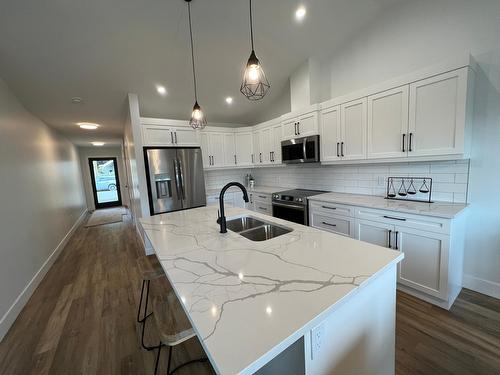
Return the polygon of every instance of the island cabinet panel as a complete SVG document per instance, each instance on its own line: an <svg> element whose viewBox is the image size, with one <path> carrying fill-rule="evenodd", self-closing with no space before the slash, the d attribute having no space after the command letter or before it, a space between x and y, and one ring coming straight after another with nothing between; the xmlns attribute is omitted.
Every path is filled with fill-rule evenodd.
<svg viewBox="0 0 500 375"><path fill-rule="evenodd" d="M443 299L447 299L448 271L449 236L415 230L410 228L395 226L395 232L397 249L404 253L405 257L399 265L398 276L398 282L402 284L436 297Z"/></svg>
<svg viewBox="0 0 500 375"><path fill-rule="evenodd" d="M408 85L407 85L373 95L368 97L368 112L367 159L387 158L403 158L407 157L408 151L407 143L408 129L408 118L409 114L408 103L409 98L408 91Z"/></svg>
<svg viewBox="0 0 500 375"><path fill-rule="evenodd" d="M409 133L408 146L409 156L418 156L460 154L464 153L465 130L467 125L468 89L468 69L467 67L413 83L410 86Z"/></svg>

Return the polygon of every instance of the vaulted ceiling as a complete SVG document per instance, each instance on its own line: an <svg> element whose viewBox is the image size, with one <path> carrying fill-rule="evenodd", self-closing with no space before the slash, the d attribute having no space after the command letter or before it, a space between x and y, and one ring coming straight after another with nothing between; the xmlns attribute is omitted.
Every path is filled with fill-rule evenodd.
<svg viewBox="0 0 500 375"><path fill-rule="evenodd" d="M183 0L1 0L0 25L0 75L29 110L50 125L60 130L76 143L85 143L91 140L120 139L125 113L127 92L139 94L141 116L187 119L193 104L193 95L186 4ZM261 102L250 102L239 93L241 73L250 51L248 9L248 0L192 0L192 11L200 102L210 122L252 124L262 111L267 111L287 89L289 75L310 56L330 56L383 11L384 7L393 5L403 0L311 0L302 2L308 9L303 23L296 23L293 14L300 2L293 0L254 0L254 15L256 51L264 67L272 86L270 93ZM80 121L98 122L103 126L96 132L84 132L74 124ZM164 97L157 94L156 84L164 85L169 93ZM77 96L84 98L81 104L72 104L71 98ZM234 102L230 107L224 101L225 96L233 96Z"/></svg>

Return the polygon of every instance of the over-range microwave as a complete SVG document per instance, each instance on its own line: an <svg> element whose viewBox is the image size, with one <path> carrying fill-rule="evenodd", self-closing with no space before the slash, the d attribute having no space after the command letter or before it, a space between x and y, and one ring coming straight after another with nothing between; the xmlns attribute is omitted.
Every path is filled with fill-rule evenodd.
<svg viewBox="0 0 500 375"><path fill-rule="evenodd" d="M287 164L310 163L315 163L320 161L319 139L319 135L290 139L281 142L282 162Z"/></svg>

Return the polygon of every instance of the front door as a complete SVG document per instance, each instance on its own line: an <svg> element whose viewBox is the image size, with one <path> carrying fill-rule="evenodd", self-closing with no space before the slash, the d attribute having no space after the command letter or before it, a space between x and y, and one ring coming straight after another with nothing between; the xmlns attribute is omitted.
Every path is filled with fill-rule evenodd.
<svg viewBox="0 0 500 375"><path fill-rule="evenodd" d="M89 164L95 208L97 209L111 207L120 206L122 205L120 188L117 163L117 158L89 158Z"/></svg>

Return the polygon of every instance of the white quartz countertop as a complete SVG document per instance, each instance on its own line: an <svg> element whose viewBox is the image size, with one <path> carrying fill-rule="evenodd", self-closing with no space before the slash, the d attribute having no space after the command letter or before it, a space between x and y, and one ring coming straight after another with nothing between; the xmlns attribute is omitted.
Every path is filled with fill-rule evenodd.
<svg viewBox="0 0 500 375"><path fill-rule="evenodd" d="M140 219L141 224L177 295L181 300L190 320L216 371L221 374L250 374L269 361L324 319L327 314L333 311L379 274L402 259L403 253L239 208L226 207L226 218L230 218L246 214L293 229L291 233L263 242L253 242L234 232L220 234L216 221L217 207L209 206L200 208L169 213Z"/></svg>
<svg viewBox="0 0 500 375"><path fill-rule="evenodd" d="M428 203L385 199L384 197L376 196L352 194L340 193L325 193L307 198L311 201L317 201L335 203L395 211L405 213L424 215L451 219L461 213L467 206L466 204L443 202L438 202Z"/></svg>
<svg viewBox="0 0 500 375"><path fill-rule="evenodd" d="M288 190L291 188L287 188L272 186L257 186L253 188L247 188L248 193L253 193L253 192L257 193L270 194L286 190ZM219 194L222 189L223 188L218 188L214 189L207 189L206 191L206 195L214 195ZM227 192L241 192L240 188L234 187L230 187Z"/></svg>

